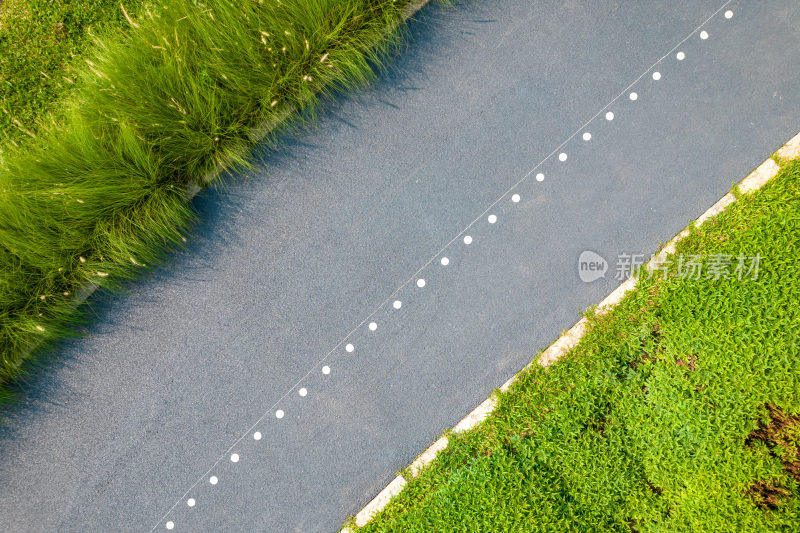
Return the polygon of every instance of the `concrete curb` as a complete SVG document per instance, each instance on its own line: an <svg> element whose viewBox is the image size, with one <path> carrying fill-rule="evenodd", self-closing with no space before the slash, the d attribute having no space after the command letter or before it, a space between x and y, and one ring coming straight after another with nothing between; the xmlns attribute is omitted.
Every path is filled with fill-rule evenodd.
<svg viewBox="0 0 800 533"><path fill-rule="evenodd" d="M777 175L781 167L775 162L774 156L784 164L800 156L800 132L738 183L736 187L740 193L749 194L761 188L770 180ZM583 317L545 350L541 352L537 358L499 387L499 391L506 392L521 373L530 366L537 363L542 366L549 366L565 355L578 344L585 332L588 321ZM354 523L359 528L367 524L372 517L385 508L392 498L400 493L408 482L402 474L398 474L388 485L355 516ZM497 402L496 396L493 394L457 423L450 431L459 433L472 429L477 426L493 412ZM434 460L438 453L446 448L449 443L447 436L442 436L418 456L406 469L412 478L417 477L422 470ZM595 312L601 314L606 313L619 303L628 292L635 288L637 278L629 277L597 305ZM662 263L668 254L675 252L677 243L689 235L688 227L676 235L654 255L644 266L650 272L654 264ZM729 192L696 219L695 226L699 227L710 218L724 211L728 206L736 201L736 196ZM347 526L342 529L340 533L355 533Z"/></svg>
<svg viewBox="0 0 800 533"><path fill-rule="evenodd" d="M355 522L358 527L364 526L372 517L376 513L385 507L391 499L402 491L407 482L403 476L398 475L372 500L356 515Z"/></svg>

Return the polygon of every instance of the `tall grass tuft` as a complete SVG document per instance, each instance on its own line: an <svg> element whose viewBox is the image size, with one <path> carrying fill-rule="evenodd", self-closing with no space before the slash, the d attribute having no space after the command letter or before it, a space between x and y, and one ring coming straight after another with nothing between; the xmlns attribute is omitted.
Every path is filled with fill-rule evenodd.
<svg viewBox="0 0 800 533"><path fill-rule="evenodd" d="M136 20L125 13L130 25L120 36L98 41L80 74L82 83L66 106L63 120L41 126L40 134L21 149L8 148L0 157L0 387L5 390L25 369L24 360L69 332L82 315L75 303L76 294L92 285L109 289L159 260L181 241L194 216L185 196L187 185L213 183L221 170L246 166L246 149L260 134L269 133L293 110L295 121L312 119L320 97L364 84L401 39L404 1L379 0L249 0L241 3L224 0L168 0L146 6Z"/></svg>

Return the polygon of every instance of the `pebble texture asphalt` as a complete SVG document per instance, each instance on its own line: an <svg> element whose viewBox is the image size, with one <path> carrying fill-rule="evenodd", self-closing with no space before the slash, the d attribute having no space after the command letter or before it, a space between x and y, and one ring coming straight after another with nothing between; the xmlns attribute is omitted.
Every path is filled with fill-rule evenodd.
<svg viewBox="0 0 800 533"><path fill-rule="evenodd" d="M332 531L369 501L400 469L575 322L582 311L616 287L615 264L618 253L651 254L800 129L800 4L793 0L730 1L688 0L628 3L604 1L500 0L425 7L412 24L408 48L372 88L330 105L317 128L287 140L280 154L260 157L254 173L232 179L224 191L206 191L194 200L202 218L184 250L121 296L92 298L97 314L87 337L65 343L0 429L0 522L5 531L159 531L170 521L176 531ZM579 281L576 258L588 249L610 261L606 276L588 284Z"/></svg>

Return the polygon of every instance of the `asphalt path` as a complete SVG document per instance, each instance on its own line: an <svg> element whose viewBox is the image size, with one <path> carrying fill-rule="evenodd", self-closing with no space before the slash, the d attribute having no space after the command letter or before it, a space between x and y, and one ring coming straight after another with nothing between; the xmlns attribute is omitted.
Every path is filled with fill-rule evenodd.
<svg viewBox="0 0 800 533"><path fill-rule="evenodd" d="M172 521L175 531L333 531L371 499L400 469L575 322L584 308L599 301L621 282L615 278L618 254L651 254L800 129L800 5L794 0L637 2L500 0L425 7L411 26L408 48L370 89L332 103L316 128L288 138L278 154L260 154L254 172L233 178L225 190L204 192L193 200L202 218L183 251L121 295L92 297L97 316L86 337L65 342L0 430L0 526L7 531L159 531ZM609 261L607 276L586 284L578 278L577 257L590 249Z"/></svg>

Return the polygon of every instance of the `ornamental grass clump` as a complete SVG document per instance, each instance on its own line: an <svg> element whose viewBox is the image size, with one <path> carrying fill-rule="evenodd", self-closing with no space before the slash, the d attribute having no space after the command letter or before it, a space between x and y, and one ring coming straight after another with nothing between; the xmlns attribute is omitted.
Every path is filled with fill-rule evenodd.
<svg viewBox="0 0 800 533"><path fill-rule="evenodd" d="M0 383L4 387L22 372L24 360L44 346L72 331L71 325L82 317L75 301L91 287L111 288L162 258L165 252L184 241L183 235L192 222L192 210L187 200L187 188L215 183L220 175L247 164L247 148L264 135L272 143L278 125L311 120L321 97L362 85L373 77L374 69L399 42L406 2L377 0L229 1L168 0L158 4L146 4L135 19L121 6L129 27L112 39L98 39L80 71L80 81L58 120L39 125L39 133L19 147L10 146L0 154Z"/></svg>

